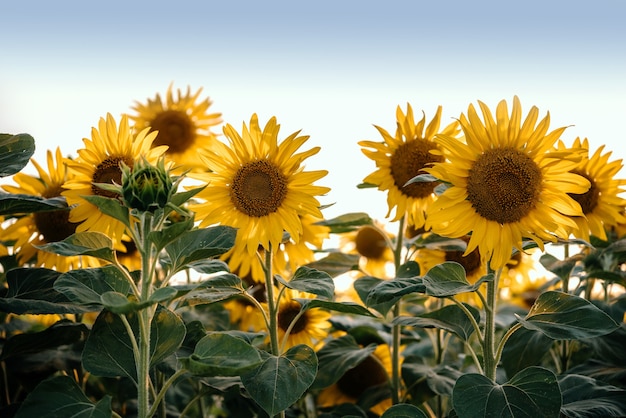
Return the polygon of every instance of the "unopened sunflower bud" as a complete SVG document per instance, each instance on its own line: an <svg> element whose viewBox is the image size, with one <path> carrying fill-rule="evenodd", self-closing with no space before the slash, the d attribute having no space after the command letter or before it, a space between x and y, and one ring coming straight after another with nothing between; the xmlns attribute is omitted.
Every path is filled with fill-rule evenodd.
<svg viewBox="0 0 626 418"><path fill-rule="evenodd" d="M138 210L144 212L153 212L159 208L164 208L170 198L173 191L173 182L169 174L168 170L165 169L163 159L159 160L156 166L152 165L144 159L136 162L133 168L124 167L122 178L122 195L125 203L129 208Z"/></svg>

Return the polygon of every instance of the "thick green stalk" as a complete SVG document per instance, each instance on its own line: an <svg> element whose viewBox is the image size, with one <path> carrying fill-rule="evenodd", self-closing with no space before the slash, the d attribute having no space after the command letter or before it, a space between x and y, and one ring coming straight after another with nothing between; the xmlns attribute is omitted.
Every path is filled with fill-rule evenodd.
<svg viewBox="0 0 626 418"><path fill-rule="evenodd" d="M401 337L401 326L395 323L392 327L392 374L391 378L392 400L393 405L400 403L401 393L400 353ZM405 219L404 215L399 222L398 232L394 251L394 270L396 277L401 265ZM398 300L393 309L393 317L396 318L400 316L401 310L401 300Z"/></svg>
<svg viewBox="0 0 626 418"><path fill-rule="evenodd" d="M501 269L494 278L494 280L487 282L487 293L485 309L486 321L484 334L483 349L484 375L495 382L496 378L497 359L496 358L495 327L495 318L497 307L497 303L498 283ZM488 267L488 272L493 273L490 267Z"/></svg>
<svg viewBox="0 0 626 418"><path fill-rule="evenodd" d="M279 349L278 332L278 303L275 299L273 281L272 248L271 247L265 251L265 281L267 293L269 316L269 324L270 322L269 331L270 337L271 353L276 356L280 355Z"/></svg>

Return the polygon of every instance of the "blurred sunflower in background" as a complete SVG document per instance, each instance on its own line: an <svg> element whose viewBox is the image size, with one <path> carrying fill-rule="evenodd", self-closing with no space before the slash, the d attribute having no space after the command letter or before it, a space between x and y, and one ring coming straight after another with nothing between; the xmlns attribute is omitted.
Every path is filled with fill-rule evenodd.
<svg viewBox="0 0 626 418"><path fill-rule="evenodd" d="M359 267L365 275L381 278L388 278L393 277L393 271L394 255L391 247L391 243L396 237L384 229L384 225L381 222L376 221L371 225L364 225L350 232L339 234L339 247L341 252L349 254L356 254L360 256Z"/></svg>
<svg viewBox="0 0 626 418"><path fill-rule="evenodd" d="M478 248L465 255L465 250L457 249L440 249L420 248L415 255L415 260L420 266L420 270L424 275L432 268L444 262L456 262L463 266L466 273L466 277L469 283L473 284L482 277L487 274L487 270L486 265L482 261ZM458 238L466 244L471 237L468 236Z"/></svg>
<svg viewBox="0 0 626 418"><path fill-rule="evenodd" d="M478 246L482 259L496 269L502 267L510 260L513 247L521 249L523 238L533 239L543 251L544 241L555 241L565 226L577 227L571 216L583 216L581 207L569 194L583 194L589 189L589 183L585 178L571 172L580 160L578 154L570 150L555 151L554 146L565 128L560 128L549 132L549 114L537 124L539 110L534 106L523 121L520 100L515 96L510 116L506 101L501 101L496 108L495 120L488 106L479 101L484 121L480 119L473 105L469 106L467 115L461 114L460 121L466 143L444 133L437 136L447 158L445 162L437 162L425 171L450 185L428 209L425 226L441 236L457 238L471 234L465 254L469 254Z"/></svg>
<svg viewBox="0 0 626 418"><path fill-rule="evenodd" d="M308 309L299 316L302 306L301 302L295 299L310 299L312 295L294 290L289 289L285 289L279 302L278 307L278 338L282 342L288 332L287 340L283 347L283 351L300 344L304 344L313 348L325 338L327 337L331 327L330 319L332 315L327 311L320 308L314 308Z"/></svg>
<svg viewBox="0 0 626 418"><path fill-rule="evenodd" d="M98 259L87 256L63 256L35 248L38 246L54 242L61 241L75 233L78 223L70 222L70 213L69 209L64 209L31 213L18 218L4 230L3 240L14 241L14 251L20 264L31 264L36 267L43 267L63 272L76 268L96 266L100 265ZM38 176L33 176L20 172L12 177L17 186L3 185L3 189L10 193L42 197L47 199L60 197L64 190L63 186L70 177L68 173L59 147L54 152L47 150L47 169L43 167L34 159L29 160L35 168Z"/></svg>
<svg viewBox="0 0 626 418"><path fill-rule="evenodd" d="M229 124L223 129L230 145L217 141L210 150L203 150L203 157L208 173L189 173L192 177L209 185L196 196L203 201L191 206L201 227L217 224L232 226L238 229L235 245L226 256L231 257L234 253L239 257L252 259L256 257L260 246L266 251L276 252L284 240L285 232L298 244L304 232L302 218L309 215L321 219L320 202L315 197L326 193L331 189L312 184L326 175L326 170L304 171L303 162L320 151L318 146L302 152L297 151L309 137L293 133L278 144L279 126L274 116L262 129L257 117L254 113L248 127L244 122L241 135Z"/></svg>
<svg viewBox="0 0 626 418"><path fill-rule="evenodd" d="M317 399L318 405L323 408L339 405L346 403L357 404L359 400L366 391L368 389L387 384L389 384L392 371L392 365L390 347L386 344L379 344L371 355L367 357L353 368L348 370L338 381L320 392ZM386 410L392 406L391 398L387 398L374 406L369 410L378 415L382 415Z"/></svg>
<svg viewBox="0 0 626 418"><path fill-rule="evenodd" d="M235 325L239 330L247 332L258 332L266 329L266 324L263 315L258 306L245 297L236 297L224 302L224 308L228 310L231 324ZM249 275L242 276L236 271L230 271L241 278L246 293L258 301L262 305L267 302L267 297L265 285L255 280Z"/></svg>
<svg viewBox="0 0 626 418"><path fill-rule="evenodd" d="M103 233L112 239L115 249L125 250L121 243L124 235L125 227L123 223L101 212L97 206L90 203L82 196L100 196L108 198L120 198L118 194L98 187L96 183L121 184L122 172L120 167L122 163L132 168L136 160L144 157L152 164L156 164L157 159L167 150L165 146L151 147L157 133L149 133L147 128L135 135L130 129L127 116L123 115L118 126L115 120L111 114L107 114L106 118L101 118L97 128L92 128L91 139L83 138L85 148L78 150L78 158L67 161L69 177L62 187L66 190L61 193L66 199L71 209L69 217L70 222L81 223L76 227L76 232L89 231L95 231Z"/></svg>
<svg viewBox="0 0 626 418"><path fill-rule="evenodd" d="M202 87L192 94L189 85L184 95L179 88L174 96L172 83L168 88L164 101L157 92L155 99L147 99L146 103L135 102L133 109L136 113L128 116L133 121L135 131L139 132L149 128L150 133L157 130L158 134L152 146L168 145L166 153L169 159L175 162L177 167L184 169L203 169L203 163L199 155L199 150L211 148L218 135L211 131L213 127L222 123L221 113L208 111L213 102L208 97L199 101Z"/></svg>
<svg viewBox="0 0 626 418"><path fill-rule="evenodd" d="M438 182L421 182L404 185L411 179L421 174L426 174L424 168L435 162L442 162L444 158L441 154L435 154L430 151L439 149L434 137L439 133L452 137L456 136L460 130L456 121L446 126L443 130L439 130L440 126L442 107L439 106L433 119L426 126L426 119L425 114L416 124L411 105L407 103L407 110L406 115L398 105L396 112L397 122L397 128L394 135L379 126L375 126L383 138L384 142L366 141L358 142L364 154L376 163L377 170L370 174L364 179L365 183L376 185L379 190L388 192L387 197L388 209L387 218L395 208L395 214L391 221L397 221L406 215L408 222L418 228L425 225L424 215L427 208L435 199L434 190Z"/></svg>
<svg viewBox="0 0 626 418"><path fill-rule="evenodd" d="M607 240L606 230L621 223L626 223L623 209L626 204L626 200L618 195L626 191L622 188L626 185L626 180L615 178L623 166L621 159L610 161L612 152L603 153L605 146L601 146L590 156L588 139L581 140L578 136L574 141L573 148L582 151L583 158L572 172L586 178L590 184L590 188L585 193L568 193L572 198L580 204L584 216L578 216L573 218L577 225L573 234L579 238L588 241L591 234L603 240ZM559 141L558 148L560 150L565 148L564 142Z"/></svg>

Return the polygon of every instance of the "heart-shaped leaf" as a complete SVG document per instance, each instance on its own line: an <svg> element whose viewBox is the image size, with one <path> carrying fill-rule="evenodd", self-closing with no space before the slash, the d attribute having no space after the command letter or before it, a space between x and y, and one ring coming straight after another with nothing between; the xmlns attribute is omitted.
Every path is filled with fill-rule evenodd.
<svg viewBox="0 0 626 418"><path fill-rule="evenodd" d="M488 275L481 277L473 286L466 280L466 274L465 270L461 264L454 262L444 262L430 269L423 278L423 284L425 288L424 292L430 296L439 297L447 297L462 293L473 292L477 290L484 282L493 280L493 275Z"/></svg>
<svg viewBox="0 0 626 418"><path fill-rule="evenodd" d="M331 299L334 295L334 281L328 273L309 267L304 266L297 269L292 278L288 282L280 277L276 277L282 284L288 288L310 293L320 296L327 299Z"/></svg>
<svg viewBox="0 0 626 418"><path fill-rule="evenodd" d="M61 275L54 283L54 289L63 294L70 300L91 310L98 311L103 308L101 299L101 295L107 292L114 291L127 295L130 290L130 285L122 272L116 266L106 266L101 268L95 268L72 270Z"/></svg>
<svg viewBox="0 0 626 418"><path fill-rule="evenodd" d="M99 232L78 232L61 241L46 244L36 247L42 250L65 256L88 255L96 257L111 262L115 262L115 256L112 246L112 242L110 238L104 234Z"/></svg>
<svg viewBox="0 0 626 418"><path fill-rule="evenodd" d="M626 390L600 382L588 376L576 375L565 375L559 380L559 384L562 391L563 399L563 405L560 412L565 416L572 418L613 417L621 417L626 416Z"/></svg>
<svg viewBox="0 0 626 418"><path fill-rule="evenodd" d="M238 376L260 365L262 361L259 351L244 339L225 332L213 332L202 338L197 344L192 355L189 358L181 359L184 366L192 373L199 376Z"/></svg>
<svg viewBox="0 0 626 418"><path fill-rule="evenodd" d="M218 256L225 253L234 245L236 234L236 229L226 226L214 226L216 227L203 228L185 232L173 241L166 245L165 249L172 263L172 274L182 270L191 264L204 259Z"/></svg>

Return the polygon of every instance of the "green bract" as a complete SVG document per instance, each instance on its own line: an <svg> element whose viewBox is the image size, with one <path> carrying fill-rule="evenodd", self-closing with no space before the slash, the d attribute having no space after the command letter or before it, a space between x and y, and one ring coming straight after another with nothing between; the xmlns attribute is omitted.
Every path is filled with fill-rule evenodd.
<svg viewBox="0 0 626 418"><path fill-rule="evenodd" d="M159 160L156 166L152 165L144 159L136 161L134 168L124 167L122 177L122 195L125 205L130 208L143 212L153 212L159 208L164 208L169 200L174 189L174 183L169 175L169 171L165 169L163 159Z"/></svg>

